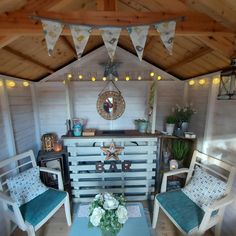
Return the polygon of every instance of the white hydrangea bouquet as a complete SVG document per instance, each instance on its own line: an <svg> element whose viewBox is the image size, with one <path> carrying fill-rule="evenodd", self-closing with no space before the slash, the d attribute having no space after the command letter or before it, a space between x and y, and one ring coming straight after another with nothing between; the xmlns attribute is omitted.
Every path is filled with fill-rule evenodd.
<svg viewBox="0 0 236 236"><path fill-rule="evenodd" d="M127 210L125 206L125 201L124 196L114 196L113 194L107 193L103 193L105 194L100 194L96 195L93 201L90 206L89 221L89 226L91 227L95 226L100 228L103 236L107 235L112 236L114 236L118 234L123 225L127 220L128 218L128 214Z"/></svg>

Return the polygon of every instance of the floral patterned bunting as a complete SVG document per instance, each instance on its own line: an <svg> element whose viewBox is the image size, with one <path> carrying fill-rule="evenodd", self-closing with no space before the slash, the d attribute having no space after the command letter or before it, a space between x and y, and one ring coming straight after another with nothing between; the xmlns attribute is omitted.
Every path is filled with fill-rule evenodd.
<svg viewBox="0 0 236 236"><path fill-rule="evenodd" d="M100 28L103 40L106 47L111 60L112 61L113 61L115 53L115 52L117 45L121 30L121 28L107 27L105 28Z"/></svg>
<svg viewBox="0 0 236 236"><path fill-rule="evenodd" d="M149 28L149 26L135 26L133 27L128 27L127 29L131 38L133 44L140 60L141 62L145 45Z"/></svg>
<svg viewBox="0 0 236 236"><path fill-rule="evenodd" d="M79 60L80 56L81 57L85 47L88 41L89 37L91 33L91 27L78 25L70 25L70 28L72 36L76 51Z"/></svg>
<svg viewBox="0 0 236 236"><path fill-rule="evenodd" d="M173 41L175 33L176 21L168 21L170 22L165 22L156 24L155 27L160 34L161 39L164 45L168 51L170 55L172 55Z"/></svg>
<svg viewBox="0 0 236 236"><path fill-rule="evenodd" d="M58 22L46 20L41 19L41 21L46 42L49 56L53 55L52 54L53 49L61 33L64 26L64 25Z"/></svg>

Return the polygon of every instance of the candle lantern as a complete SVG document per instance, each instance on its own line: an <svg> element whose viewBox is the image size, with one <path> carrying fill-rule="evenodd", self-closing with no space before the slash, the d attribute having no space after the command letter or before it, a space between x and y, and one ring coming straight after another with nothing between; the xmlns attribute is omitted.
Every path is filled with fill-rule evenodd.
<svg viewBox="0 0 236 236"><path fill-rule="evenodd" d="M171 159L169 165L170 163L170 170L173 170L178 169L178 161L173 159L172 161Z"/></svg>
<svg viewBox="0 0 236 236"><path fill-rule="evenodd" d="M219 100L229 100L236 99L236 58L234 59L232 59L230 67L222 71L220 77L220 83L218 97Z"/></svg>
<svg viewBox="0 0 236 236"><path fill-rule="evenodd" d="M46 133L48 134L44 134L41 139L42 143L42 150L47 151L52 151L53 149L53 145L55 141L56 139L57 141L57 135L53 133Z"/></svg>
<svg viewBox="0 0 236 236"><path fill-rule="evenodd" d="M59 152L62 151L63 147L62 140L55 140L53 144L53 149L55 152Z"/></svg>

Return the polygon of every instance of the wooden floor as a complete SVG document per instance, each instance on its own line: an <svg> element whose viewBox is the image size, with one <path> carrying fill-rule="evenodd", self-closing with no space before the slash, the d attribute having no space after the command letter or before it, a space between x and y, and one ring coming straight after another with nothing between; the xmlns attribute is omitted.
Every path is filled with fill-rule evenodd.
<svg viewBox="0 0 236 236"><path fill-rule="evenodd" d="M64 210L62 207L51 219L51 220L46 223L41 229L37 231L36 235L39 236L68 236L69 228L67 225ZM174 226L164 214L160 211L160 215L158 221L158 223L156 229L156 236L181 236L181 234ZM22 231L18 229L16 229L16 231L11 235L14 236L27 236L27 233ZM213 235L210 231L204 234L204 236L213 236ZM147 207L147 203L143 202L144 207Z"/></svg>

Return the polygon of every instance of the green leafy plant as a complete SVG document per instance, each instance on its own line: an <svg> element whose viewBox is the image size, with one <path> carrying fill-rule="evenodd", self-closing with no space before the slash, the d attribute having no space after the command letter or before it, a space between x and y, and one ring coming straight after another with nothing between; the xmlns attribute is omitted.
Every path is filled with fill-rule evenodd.
<svg viewBox="0 0 236 236"><path fill-rule="evenodd" d="M127 210L125 206L125 200L123 195L119 196L114 196L113 194L107 193L103 193L105 194L100 194L96 195L93 201L90 206L89 221L89 227L99 227L103 233L109 232L112 235L117 235L120 230L121 229L128 218L128 214Z"/></svg>
<svg viewBox="0 0 236 236"><path fill-rule="evenodd" d="M144 119L135 119L134 122L137 123L148 123L148 121Z"/></svg>
<svg viewBox="0 0 236 236"><path fill-rule="evenodd" d="M167 124L175 124L176 122L177 121L175 116L173 115L169 115L171 116L167 116L166 121Z"/></svg>
<svg viewBox="0 0 236 236"><path fill-rule="evenodd" d="M175 116L177 120L177 122L189 122L192 116L192 115L196 113L196 110L194 109L190 106L181 107L177 105L175 106L177 107L173 108L173 109Z"/></svg>
<svg viewBox="0 0 236 236"><path fill-rule="evenodd" d="M175 159L179 161L184 160L186 157L189 151L189 143L187 141L183 140L174 140L172 146L172 152L174 156Z"/></svg>

